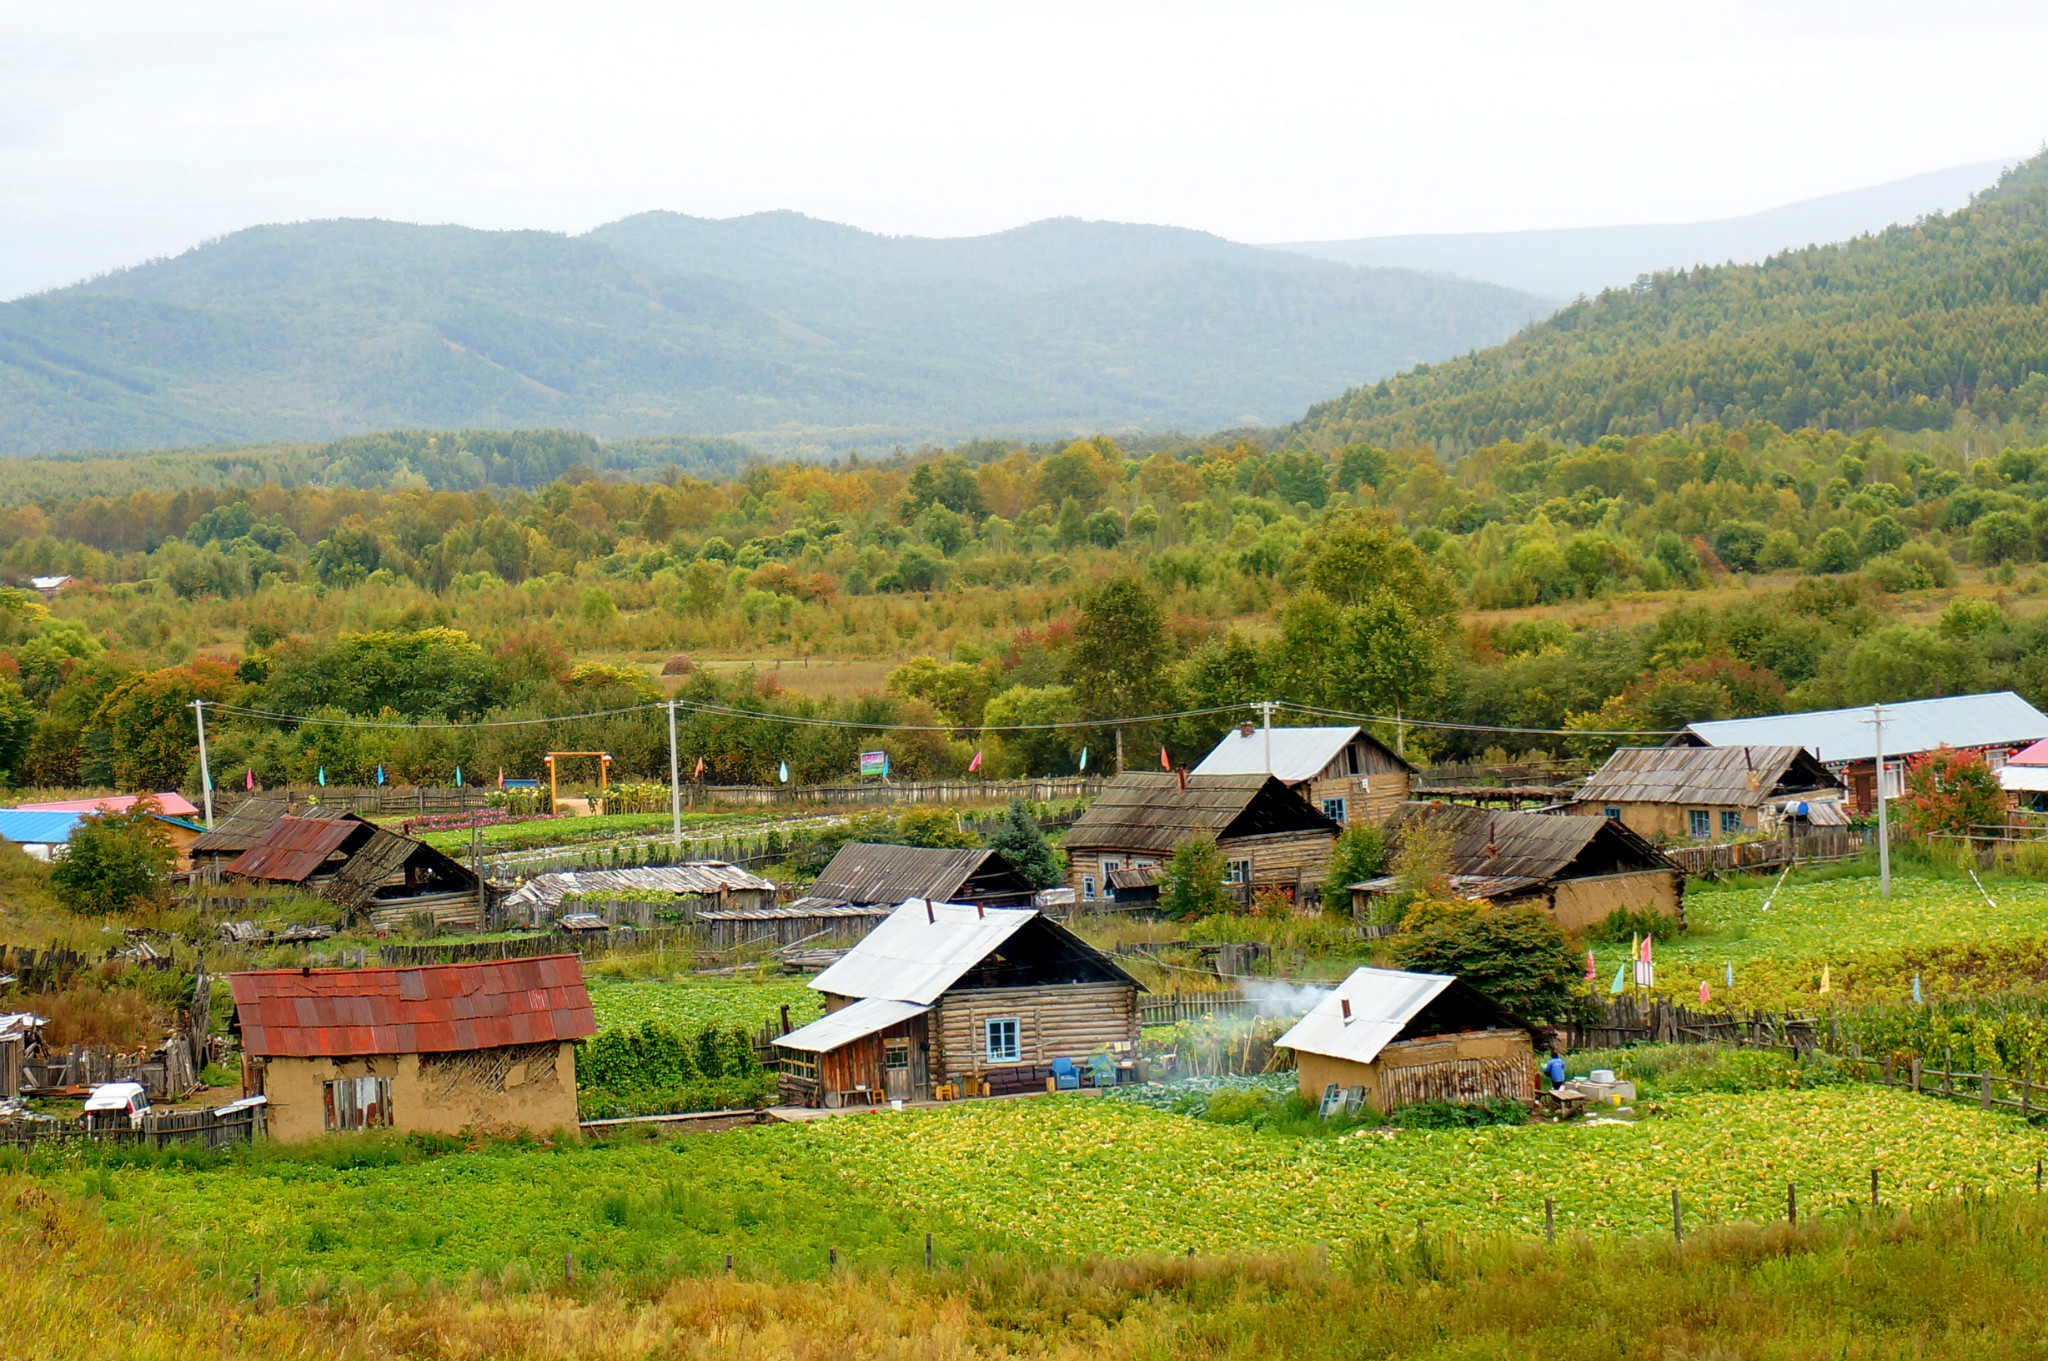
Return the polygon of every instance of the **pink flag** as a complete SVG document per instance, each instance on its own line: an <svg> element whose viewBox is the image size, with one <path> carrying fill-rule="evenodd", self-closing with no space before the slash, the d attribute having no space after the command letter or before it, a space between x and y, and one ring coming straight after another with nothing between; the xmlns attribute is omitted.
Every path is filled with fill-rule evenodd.
<svg viewBox="0 0 2048 1361"><path fill-rule="evenodd" d="M1703 979L1700 984L1699 991L1699 1001L1703 1006L1708 1004L1710 1000L1709 984Z"/></svg>
<svg viewBox="0 0 2048 1361"><path fill-rule="evenodd" d="M1586 953L1586 962L1585 977L1589 985L1595 982L1597 978L1595 958L1593 950L1589 949Z"/></svg>
<svg viewBox="0 0 2048 1361"><path fill-rule="evenodd" d="M977 771L981 766L983 754L981 751L977 751L968 768L970 773Z"/></svg>
<svg viewBox="0 0 2048 1361"><path fill-rule="evenodd" d="M255 783L252 768L246 770L245 775L245 783L247 788L253 791L255 787Z"/></svg>

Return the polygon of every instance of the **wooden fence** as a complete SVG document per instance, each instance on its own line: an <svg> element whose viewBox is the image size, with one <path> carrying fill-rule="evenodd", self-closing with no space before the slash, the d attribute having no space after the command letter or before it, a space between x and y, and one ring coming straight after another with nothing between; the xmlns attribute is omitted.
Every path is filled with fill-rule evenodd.
<svg viewBox="0 0 2048 1361"><path fill-rule="evenodd" d="M1714 845L1669 848L1664 853L1689 875L1706 877L1746 871L1776 871L1789 864L1824 863L1860 856L1870 842L1864 831L1850 828L1826 828L1807 831L1786 838Z"/></svg>
<svg viewBox="0 0 2048 1361"><path fill-rule="evenodd" d="M2048 1094L2048 1084L2037 1083L2031 1063L2019 1077L1954 1070L1951 1049L1943 1049L1941 1070L1936 1071L1916 1054L1901 1066L1894 1055L1886 1055L1881 1061L1866 1059L1851 1045L1850 1061L1861 1078L1945 1099L1970 1101L1987 1111L1997 1107L2011 1108L2028 1117L2048 1112L2042 1098Z"/></svg>
<svg viewBox="0 0 2048 1361"><path fill-rule="evenodd" d="M592 954L621 949L694 948L701 946L701 933L694 927L621 928L595 932L553 932L514 940L435 943L386 943L376 946L381 965L388 967L412 967L448 963L525 958L561 954Z"/></svg>
<svg viewBox="0 0 2048 1361"><path fill-rule="evenodd" d="M1214 1016L1238 1016L1256 1013L1257 1002L1230 992L1177 992L1142 996L1139 1002L1141 1026L1169 1025Z"/></svg>
<svg viewBox="0 0 2048 1361"><path fill-rule="evenodd" d="M1823 1023L1813 1018L1766 1012L1709 1011L1688 1007L1665 998L1625 996L1593 1000L1594 1018L1562 1027L1570 1049L1619 1048L1640 1043L1704 1043L1757 1048L1782 1048L1803 1054L1820 1047ZM1831 1024L1826 1028L1830 1044L1834 1038Z"/></svg>
<svg viewBox="0 0 2048 1361"><path fill-rule="evenodd" d="M261 788L253 791L215 788L213 799L216 821L250 798L286 798L295 804L318 803L321 808L367 814L413 813L417 815L467 812L485 808L493 786L381 786L355 787L288 784ZM203 807L203 799L194 794L191 801Z"/></svg>
<svg viewBox="0 0 2048 1361"><path fill-rule="evenodd" d="M130 1125L125 1115L112 1121L90 1122L83 1118L71 1121L0 1120L0 1145L30 1149L83 1141L157 1148L194 1143L215 1146L252 1141L262 1136L264 1125L262 1106L253 1106L220 1115L211 1110L148 1113L139 1127Z"/></svg>
<svg viewBox="0 0 2048 1361"><path fill-rule="evenodd" d="M1036 803L1096 797L1103 787L1103 780L1092 775L1018 780L961 780L918 782L873 782L796 785L701 786L687 792L698 802L769 804L811 803L822 804L966 803L1009 802L1019 798Z"/></svg>

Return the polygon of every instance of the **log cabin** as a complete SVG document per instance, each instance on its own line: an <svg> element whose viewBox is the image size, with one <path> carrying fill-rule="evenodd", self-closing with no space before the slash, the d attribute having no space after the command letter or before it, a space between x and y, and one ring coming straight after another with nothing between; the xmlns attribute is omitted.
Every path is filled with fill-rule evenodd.
<svg viewBox="0 0 2048 1361"><path fill-rule="evenodd" d="M868 934L902 903L912 899L1010 907L1032 906L1035 887L998 851L982 848L935 848L853 842L843 845L802 897L788 903L737 907L701 913L713 949L773 937L779 946L814 940L822 943L850 943Z"/></svg>
<svg viewBox="0 0 2048 1361"><path fill-rule="evenodd" d="M809 985L820 993L825 1016L774 1040L781 1057L780 1091L785 1104L836 1108L850 1103L928 1099L944 1088L957 1093L1041 1090L1055 1058L1083 1066L1098 1053L1129 1061L1139 1052L1139 983L1101 952L1036 910L910 900L904 904Z"/></svg>
<svg viewBox="0 0 2048 1361"><path fill-rule="evenodd" d="M1684 873L1654 845L1619 821L1603 817L1483 809L1467 805L1410 803L1389 824L1395 848L1408 828L1427 825L1447 836L1446 863L1451 891L1458 896L1500 904L1525 903L1545 909L1565 931L1579 930L1599 922L1616 910L1649 911L1683 920ZM1396 879L1387 877L1350 886L1354 914L1367 915L1373 898L1397 891Z"/></svg>
<svg viewBox="0 0 2048 1361"><path fill-rule="evenodd" d="M1607 817L1660 844L1683 842L1713 844L1776 830L1787 816L1787 808L1808 805L1803 815L1812 823L1816 804L1838 804L1846 796L1843 782L1800 745L1747 746L1620 748L1583 784L1567 808L1572 814Z"/></svg>
<svg viewBox="0 0 2048 1361"><path fill-rule="evenodd" d="M1061 839L1067 856L1068 882L1083 904L1110 896L1109 875L1120 870L1142 870L1160 865L1183 842L1200 836L1215 839L1228 866L1228 882L1254 890L1273 886L1291 893L1320 886L1341 827L1276 776L1261 774L1221 775L1126 773L1109 782L1099 797Z"/></svg>
<svg viewBox="0 0 2048 1361"><path fill-rule="evenodd" d="M1358 821L1378 826L1408 799L1415 766L1357 726L1260 728L1248 722L1226 735L1192 771L1196 776L1272 774L1342 827Z"/></svg>
<svg viewBox="0 0 2048 1361"><path fill-rule="evenodd" d="M329 817L281 816L222 871L229 877L300 887L331 901L351 919L377 929L399 926L419 916L431 916L438 928L481 929L488 915L487 893L475 871L421 841L375 826L350 813Z"/></svg>
<svg viewBox="0 0 2048 1361"><path fill-rule="evenodd" d="M1367 1108L1382 1114L1419 1101L1440 1100L1464 1104L1500 1098L1533 1103L1537 1073L1531 1032L1495 1003L1455 977L1365 967L1355 970L1275 1043L1295 1053L1299 1093L1329 1112L1339 1101L1356 1113Z"/></svg>

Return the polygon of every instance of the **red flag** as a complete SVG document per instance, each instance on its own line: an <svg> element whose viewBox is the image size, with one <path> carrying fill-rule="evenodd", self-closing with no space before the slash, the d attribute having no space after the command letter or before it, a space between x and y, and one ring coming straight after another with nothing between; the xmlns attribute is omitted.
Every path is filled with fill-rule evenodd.
<svg viewBox="0 0 2048 1361"><path fill-rule="evenodd" d="M504 788L505 775L502 767L500 767L497 778L497 784L500 789Z"/></svg>
<svg viewBox="0 0 2048 1361"><path fill-rule="evenodd" d="M969 773L977 772L981 765L983 754L981 751L977 751L968 768Z"/></svg>
<svg viewBox="0 0 2048 1361"><path fill-rule="evenodd" d="M1160 756L1162 769L1171 770L1172 766L1168 752L1166 748L1162 746Z"/></svg>
<svg viewBox="0 0 2048 1361"><path fill-rule="evenodd" d="M704 769L704 758L700 756L697 760L693 774L693 780L697 780L701 779Z"/></svg>

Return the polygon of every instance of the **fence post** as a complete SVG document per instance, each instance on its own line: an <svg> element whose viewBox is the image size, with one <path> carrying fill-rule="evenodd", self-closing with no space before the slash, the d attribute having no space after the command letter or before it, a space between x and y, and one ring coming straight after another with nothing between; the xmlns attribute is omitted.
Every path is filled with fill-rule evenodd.
<svg viewBox="0 0 2048 1361"><path fill-rule="evenodd" d="M1987 1072L1979 1075L1980 1088L1979 1093L1980 1110L1987 1111L1991 1110L1992 1100L1991 1092L1992 1084L1991 1075Z"/></svg>
<svg viewBox="0 0 2048 1361"><path fill-rule="evenodd" d="M1788 1223L1795 1228L1798 1221L1798 1215L1796 1189L1796 1183L1788 1182L1787 1193L1787 1205Z"/></svg>
<svg viewBox="0 0 2048 1361"><path fill-rule="evenodd" d="M1555 1231L1554 1212L1555 1205L1554 1198L1546 1197L1545 1202L1545 1236L1547 1244L1554 1244Z"/></svg>
<svg viewBox="0 0 2048 1361"><path fill-rule="evenodd" d="M1871 1205L1874 1210L1880 1206L1879 1185L1879 1172L1878 1168L1872 1168L1870 1174L1870 1187Z"/></svg>
<svg viewBox="0 0 2048 1361"><path fill-rule="evenodd" d="M1950 1047L1945 1046L1943 1050L1944 1066L1944 1085L1943 1094L1945 1098L1953 1098L1953 1086L1952 1051Z"/></svg>
<svg viewBox="0 0 2048 1361"><path fill-rule="evenodd" d="M1675 1242L1682 1243L1683 1235L1680 1195L1678 1188L1674 1187L1671 1192L1672 1224Z"/></svg>

